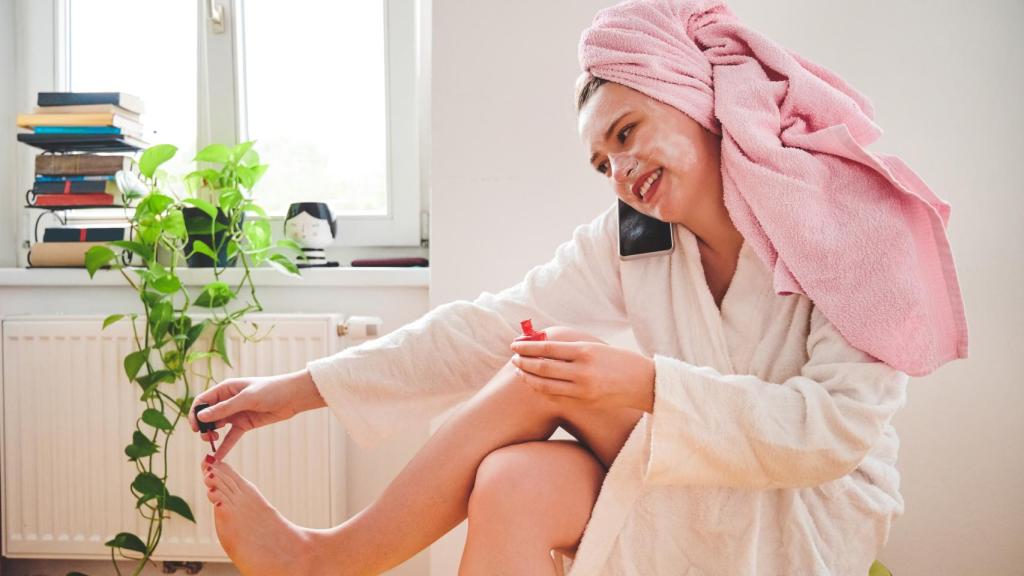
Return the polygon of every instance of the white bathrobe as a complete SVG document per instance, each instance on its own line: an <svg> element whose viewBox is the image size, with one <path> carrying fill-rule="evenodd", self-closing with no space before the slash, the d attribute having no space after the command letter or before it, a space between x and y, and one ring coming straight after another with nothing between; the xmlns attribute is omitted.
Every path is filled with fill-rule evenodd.
<svg viewBox="0 0 1024 576"><path fill-rule="evenodd" d="M641 418L607 474L574 561L564 560L570 576L747 575L864 575L888 537L891 522L904 512L895 462L899 441L890 420L904 403L908 376L850 346L805 295L775 295L768 270L745 243L720 312L706 283L695 236L682 225L674 226L675 252L624 262L618 258L616 207L612 206L588 225L579 226L551 261L530 271L522 282L502 292L440 306L416 321L378 339L307 364L322 396L356 442L367 448L403 425L433 416L477 392L511 357L510 343L519 333L519 321L530 318L537 330L556 324L578 327L600 336L631 327L642 352L656 360L654 410Z"/></svg>

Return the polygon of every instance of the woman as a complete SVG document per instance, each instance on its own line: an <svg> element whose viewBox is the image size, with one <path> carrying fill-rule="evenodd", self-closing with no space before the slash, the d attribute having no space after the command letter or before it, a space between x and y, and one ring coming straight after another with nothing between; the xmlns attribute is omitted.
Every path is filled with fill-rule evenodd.
<svg viewBox="0 0 1024 576"><path fill-rule="evenodd" d="M670 224L676 248L672 253L620 262L615 205L576 232L550 262L531 271L522 282L502 292L442 306L389 335L309 364L304 371L274 377L227 379L195 400L211 404L200 419L231 427L212 464L203 463L221 543L244 574L372 574L391 568L424 548L469 516L469 529L460 574L589 574L865 574L903 506L895 463L898 441L890 420L904 402L908 373L950 359L937 345L889 363L885 346L875 356L851 345L818 305L826 301L851 334L864 334L846 320L847 294L823 282L845 277L842 269L813 273L762 202L738 189L750 162L769 163L778 153L750 135L755 127L730 120L727 98L752 82L730 75L738 50L752 63L782 57L783 63L750 68L798 104L809 75L824 79L827 71L777 51L762 51L719 1L629 2L600 13L580 44L584 74L578 86L579 132L593 167L608 178L620 201ZM313 531L290 524L222 459L245 431L327 405L357 442L368 447L406 421L429 417L467 399L373 504L337 528ZM605 333L632 327L642 353L606 345L578 326ZM853 269L870 295L873 280L891 296L899 294L882 269ZM547 342L514 342L520 320L530 318L547 332ZM811 170L809 174L830 176L821 189L841 182L850 202L859 188L839 170ZM704 60L668 55L670 67L649 58L691 44ZM778 165L757 182L800 181ZM863 140L871 123L853 118L845 125ZM547 440L559 425L576 437L576 443ZM795 116L810 126L817 118L807 106L795 108ZM772 187L776 203L785 203L791 190ZM733 104L751 109L761 91ZM836 235L856 230L858 211ZM807 150L828 145L802 134ZM698 62L698 73L676 69L683 62ZM663 45L646 46L635 39L662 38ZM643 84L658 74L670 77L658 85ZM890 225L893 239L912 234ZM966 338L962 336L954 353L966 354ZM810 238L825 244L820 226ZM794 135L775 135L775 147ZM677 97L680 86L696 95Z"/></svg>

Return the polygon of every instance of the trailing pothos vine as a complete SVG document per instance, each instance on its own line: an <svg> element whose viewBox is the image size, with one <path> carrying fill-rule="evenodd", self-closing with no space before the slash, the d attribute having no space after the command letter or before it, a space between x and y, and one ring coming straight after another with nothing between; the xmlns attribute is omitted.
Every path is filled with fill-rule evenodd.
<svg viewBox="0 0 1024 576"><path fill-rule="evenodd" d="M107 542L116 573L121 574L118 559L135 560L133 575L140 574L160 543L164 523L173 513L195 523L189 503L168 490L167 445L172 434L187 416L194 397L192 391L209 387L213 380L212 363L216 358L231 366L226 344L228 331L234 326L243 340L259 339L257 324L251 324L251 331L240 324L247 314L263 310L250 271L266 264L292 276L299 270L287 254L301 254L301 247L291 239L272 242L270 224L265 211L253 201L251 190L269 167L261 162L250 141L233 146L213 144L200 151L194 160L216 168L202 168L178 180L159 167L176 155L177 148L166 143L145 149L135 166L138 174L121 192L131 224L131 238L91 248L86 255L86 267L91 277L104 266L118 271L136 292L142 305L142 313L113 314L103 321L104 328L126 318L131 324L135 349L123 359L125 374L138 388L141 408L131 440L123 452L138 472L129 487L139 513L149 524L145 535L122 531ZM200 253L212 259L212 279L194 295L178 275L184 260ZM224 279L224 271L234 261L242 270L235 286ZM142 262L140 267L124 263ZM193 364L206 370L195 371Z"/></svg>

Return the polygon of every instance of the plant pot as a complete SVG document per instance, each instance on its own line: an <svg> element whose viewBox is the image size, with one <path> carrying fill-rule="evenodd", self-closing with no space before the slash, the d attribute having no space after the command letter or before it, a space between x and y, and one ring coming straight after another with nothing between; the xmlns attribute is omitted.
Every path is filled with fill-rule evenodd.
<svg viewBox="0 0 1024 576"><path fill-rule="evenodd" d="M186 253L192 253L186 261L189 268L207 268L214 267L215 263L208 255L200 253L193 253L194 240L200 240L212 249L222 241L227 232L229 220L226 214L218 208L217 221L214 234L210 235L211 225L211 218L199 208L193 207L185 207L182 211L188 233L188 240L185 247ZM227 256L227 243L225 242L218 252L216 266L221 267L233 266L237 258L237 254L229 260ZM244 222L244 213L241 218Z"/></svg>

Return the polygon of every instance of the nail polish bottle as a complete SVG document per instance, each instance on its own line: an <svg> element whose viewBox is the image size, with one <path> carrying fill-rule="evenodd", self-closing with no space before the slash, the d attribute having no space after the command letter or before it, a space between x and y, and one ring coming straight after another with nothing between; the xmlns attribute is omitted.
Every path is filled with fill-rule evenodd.
<svg viewBox="0 0 1024 576"><path fill-rule="evenodd" d="M209 408L209 404L197 404L194 408L194 414L200 433L213 432L216 428L215 422L205 422L199 419L198 413L204 409ZM211 453L216 453L216 448L213 439L210 438ZM213 457L209 454L206 458L207 462L211 462Z"/></svg>
<svg viewBox="0 0 1024 576"><path fill-rule="evenodd" d="M514 341L542 341L546 340L546 333L542 331L534 331L531 319L521 321L521 326L523 335L516 338Z"/></svg>

